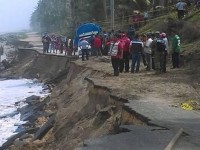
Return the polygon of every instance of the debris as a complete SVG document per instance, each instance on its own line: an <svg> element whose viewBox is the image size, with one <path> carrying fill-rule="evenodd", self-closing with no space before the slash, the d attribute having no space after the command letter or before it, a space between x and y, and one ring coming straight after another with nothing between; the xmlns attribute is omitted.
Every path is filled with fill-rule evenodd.
<svg viewBox="0 0 200 150"><path fill-rule="evenodd" d="M198 102L195 101L190 99L190 100L185 101L187 102L181 103L181 108L185 110L200 110L200 104L199 106Z"/></svg>
<svg viewBox="0 0 200 150"><path fill-rule="evenodd" d="M172 150L172 149L176 142L183 132L183 128L180 128L178 132L176 134L172 139L165 149L163 150Z"/></svg>

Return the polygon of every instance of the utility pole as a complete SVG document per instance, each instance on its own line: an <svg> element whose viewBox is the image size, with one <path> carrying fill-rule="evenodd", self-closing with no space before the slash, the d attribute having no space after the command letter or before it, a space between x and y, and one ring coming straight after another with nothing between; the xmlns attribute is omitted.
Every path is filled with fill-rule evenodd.
<svg viewBox="0 0 200 150"><path fill-rule="evenodd" d="M111 10L111 29L114 29L114 10L115 12L114 7L114 0L110 0L110 2L111 8L110 6Z"/></svg>

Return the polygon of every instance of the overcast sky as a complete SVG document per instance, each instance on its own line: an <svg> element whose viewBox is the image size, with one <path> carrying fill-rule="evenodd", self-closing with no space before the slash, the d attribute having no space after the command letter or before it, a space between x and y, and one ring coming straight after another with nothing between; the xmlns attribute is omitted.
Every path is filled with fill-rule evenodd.
<svg viewBox="0 0 200 150"><path fill-rule="evenodd" d="M36 8L38 0L0 0L0 32L8 32L17 31L25 29L29 29L30 19L30 17L35 8Z"/></svg>

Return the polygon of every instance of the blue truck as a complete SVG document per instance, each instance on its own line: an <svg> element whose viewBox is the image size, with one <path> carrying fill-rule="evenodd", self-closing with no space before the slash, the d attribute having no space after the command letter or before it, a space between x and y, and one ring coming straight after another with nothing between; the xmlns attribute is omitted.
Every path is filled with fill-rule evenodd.
<svg viewBox="0 0 200 150"><path fill-rule="evenodd" d="M78 48L78 44L83 36L91 45L91 43L93 36L101 32L101 27L99 25L92 23L85 23L81 25L76 29L76 35L74 41L74 46L77 47L78 49L79 56L80 54L81 53L79 48Z"/></svg>

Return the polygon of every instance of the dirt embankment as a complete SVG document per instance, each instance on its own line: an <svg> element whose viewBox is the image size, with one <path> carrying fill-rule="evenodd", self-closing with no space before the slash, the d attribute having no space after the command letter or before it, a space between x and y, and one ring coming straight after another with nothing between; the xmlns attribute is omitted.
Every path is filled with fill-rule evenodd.
<svg viewBox="0 0 200 150"><path fill-rule="evenodd" d="M151 102L172 105L176 105L189 98L199 99L199 81L194 83L189 69L181 69L173 71L157 76L152 73L146 72L142 69L140 74L127 74L123 73L118 77L113 77L111 65L107 59L101 59L93 58L89 61L83 62L79 60L73 61L74 58L60 56L46 55L40 54L33 50L27 50L23 49L19 51L19 63L12 68L6 71L3 75L20 76L30 78L37 78L49 84L53 85L52 93L50 97L50 102L46 104L46 109L56 113L55 122L54 126L39 140L35 140L28 138L23 140L23 144L20 148L14 145L14 149L44 149L53 150L58 149L65 150L72 150L79 146L85 146L85 139L99 137L103 135L119 133L125 131L119 126L130 124L138 124L147 125L149 120L144 116L140 115L124 106L129 101L137 101L141 99L144 99ZM194 84L198 85L194 88Z"/></svg>
<svg viewBox="0 0 200 150"><path fill-rule="evenodd" d="M78 146L84 145L84 140L90 138L102 136L102 135L118 133L124 130L118 127L122 124L144 124L142 120L137 119L130 113L123 109L123 104L128 101L125 99L120 99L119 97L112 94L111 89L101 86L96 85L90 78L103 78L107 76L111 76L109 73L103 72L89 68L83 65L83 66L71 61L77 58L41 54L32 49L19 49L18 63L0 75L3 76L17 77L36 78L53 86L52 93L50 97L50 101L45 108L48 111L55 112L56 115L54 127L50 130L39 140L38 139L33 141L30 137L23 139L22 143L19 148L18 144L11 146L11 149L28 149L26 148L35 149L63 149L72 150ZM48 119L47 117L43 123L43 126ZM41 122L41 115L37 121Z"/></svg>

